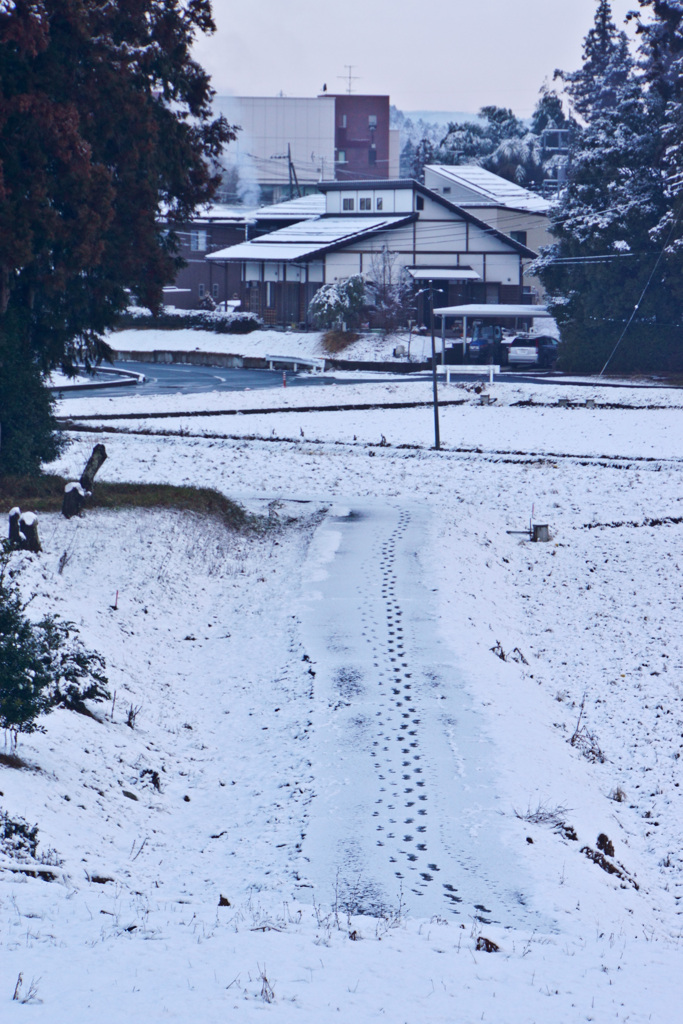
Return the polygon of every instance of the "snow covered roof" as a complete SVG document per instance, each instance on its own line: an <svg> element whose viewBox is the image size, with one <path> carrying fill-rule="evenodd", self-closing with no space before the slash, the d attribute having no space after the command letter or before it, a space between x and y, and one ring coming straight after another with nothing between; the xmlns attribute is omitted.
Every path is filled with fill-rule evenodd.
<svg viewBox="0 0 683 1024"><path fill-rule="evenodd" d="M434 309L434 315L455 316L508 317L519 317L550 318L551 316L546 307L542 305L485 304L465 304Z"/></svg>
<svg viewBox="0 0 683 1024"><path fill-rule="evenodd" d="M326 197L320 193L315 193L263 207L256 211L255 216L256 221L267 220L302 220L322 216L326 209Z"/></svg>
<svg viewBox="0 0 683 1024"><path fill-rule="evenodd" d="M192 223L235 223L241 225L254 220L254 215L258 212L255 208L239 205L232 205L217 203L198 208L190 219ZM161 214L162 220L166 215L166 211L162 209Z"/></svg>
<svg viewBox="0 0 683 1024"><path fill-rule="evenodd" d="M249 241L234 245L207 255L206 259L229 262L250 260L290 262L308 258L383 230L397 227L415 219L414 213L409 215L376 217L372 216L333 216L301 221Z"/></svg>
<svg viewBox="0 0 683 1024"><path fill-rule="evenodd" d="M472 190L480 196L484 202L472 200L471 205L485 205L502 206L532 213L547 214L550 209L550 202L541 196L501 177L477 165L461 165L453 166L441 165L427 165L426 170L430 170L444 178ZM469 201L458 198L457 203L461 206L470 205Z"/></svg>
<svg viewBox="0 0 683 1024"><path fill-rule="evenodd" d="M462 280L481 280L481 275L469 267L458 267L406 267L408 272L414 280L445 280L449 281Z"/></svg>

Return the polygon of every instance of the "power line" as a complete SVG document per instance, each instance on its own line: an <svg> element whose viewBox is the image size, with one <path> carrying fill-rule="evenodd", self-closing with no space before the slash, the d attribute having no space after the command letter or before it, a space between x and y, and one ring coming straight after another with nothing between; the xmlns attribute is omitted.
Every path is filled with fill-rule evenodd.
<svg viewBox="0 0 683 1024"><path fill-rule="evenodd" d="M667 249L680 215L680 211L673 219L670 230L667 236L664 246L659 254L646 283L636 304L617 342L599 374L598 377L602 377L607 367L615 354L627 332L637 312L650 285L656 271Z"/></svg>

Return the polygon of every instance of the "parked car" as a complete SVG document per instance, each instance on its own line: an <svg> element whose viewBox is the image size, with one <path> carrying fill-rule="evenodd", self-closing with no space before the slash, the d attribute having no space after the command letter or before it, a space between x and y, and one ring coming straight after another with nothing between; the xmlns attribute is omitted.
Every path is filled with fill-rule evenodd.
<svg viewBox="0 0 683 1024"><path fill-rule="evenodd" d="M467 343L467 356L469 361L483 363L491 361L495 363L504 363L507 351L506 346L507 339L511 341L514 335L506 329L499 326L485 324L475 321L473 329L472 340Z"/></svg>
<svg viewBox="0 0 683 1024"><path fill-rule="evenodd" d="M507 362L511 366L530 365L547 368L553 367L557 359L557 340L549 336L516 336L508 346Z"/></svg>

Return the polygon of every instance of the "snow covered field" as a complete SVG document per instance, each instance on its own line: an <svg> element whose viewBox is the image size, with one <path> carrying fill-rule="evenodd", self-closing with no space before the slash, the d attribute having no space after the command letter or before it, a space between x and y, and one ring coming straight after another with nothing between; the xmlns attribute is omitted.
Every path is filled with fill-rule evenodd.
<svg viewBox="0 0 683 1024"><path fill-rule="evenodd" d="M104 440L109 454L101 478L212 485L270 518L271 528L257 536L235 536L213 522L175 512L88 512L80 521L42 515L43 556L15 555L34 615L53 610L78 624L85 642L105 654L115 703L96 707L99 721L60 711L45 720L46 734L23 738L19 751L29 769L0 768L0 807L39 825L42 847L55 849L61 862L51 883L5 870L0 873L0 992L5 1020L63 1021L202 1020L465 1022L673 1021L683 993L680 971L683 824L680 757L683 729L681 569L683 520L680 391L589 392L599 405L616 400L637 409L558 409L553 389L522 390L513 401L543 401L543 408L513 406L512 391L494 384L495 407L480 407L472 387L443 390L467 401L443 410L444 452L432 452L430 408L115 421L116 430L176 430L175 436L80 432L55 469L69 476L79 473L93 442ZM289 403L351 402L350 390L329 388L277 394ZM111 403L95 397L72 404L79 417L127 408L135 396ZM376 384L378 402L413 400L422 384ZM551 543L531 545L523 534L531 517L550 526ZM273 406L273 392L219 396L224 403ZM23 996L35 978L38 995L27 1005L11 998L21 971Z"/></svg>

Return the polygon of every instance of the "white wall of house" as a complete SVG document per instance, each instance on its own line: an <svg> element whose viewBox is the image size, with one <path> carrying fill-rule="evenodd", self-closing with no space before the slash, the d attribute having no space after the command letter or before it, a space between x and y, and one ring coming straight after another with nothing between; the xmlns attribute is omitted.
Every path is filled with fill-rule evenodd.
<svg viewBox="0 0 683 1024"><path fill-rule="evenodd" d="M265 184L283 185L289 182L288 148L290 144L292 160L296 167L300 184L316 184L322 177L334 175L335 102L333 97L231 97L221 96L214 99L215 113L224 114L229 122L242 127L236 138L224 151L223 161L226 165L234 164L246 172L250 170L254 179Z"/></svg>
<svg viewBox="0 0 683 1024"><path fill-rule="evenodd" d="M413 193L411 189L402 189L362 188L355 190L331 190L326 193L327 204L325 213L334 215L345 214L371 213L379 216L387 214L410 213L413 209Z"/></svg>
<svg viewBox="0 0 683 1024"><path fill-rule="evenodd" d="M357 251L340 250L336 252L328 253L325 260L325 281L329 283L356 275L362 272L361 267L362 255Z"/></svg>

